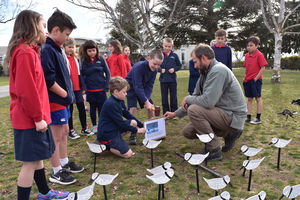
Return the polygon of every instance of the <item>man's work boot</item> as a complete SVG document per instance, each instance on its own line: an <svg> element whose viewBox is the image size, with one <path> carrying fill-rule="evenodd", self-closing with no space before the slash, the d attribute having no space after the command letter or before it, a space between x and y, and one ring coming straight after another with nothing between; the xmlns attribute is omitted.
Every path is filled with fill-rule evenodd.
<svg viewBox="0 0 300 200"><path fill-rule="evenodd" d="M208 150L209 154L207 158L206 159L207 161L211 160L215 160L218 161L222 160L222 157L221 148L219 148L212 150Z"/></svg>
<svg viewBox="0 0 300 200"><path fill-rule="evenodd" d="M222 152L226 152L230 151L233 147L235 143L235 142L241 135L243 131L244 130L240 130L236 129L237 130L234 130L227 135L224 139L225 139L225 144L222 148Z"/></svg>

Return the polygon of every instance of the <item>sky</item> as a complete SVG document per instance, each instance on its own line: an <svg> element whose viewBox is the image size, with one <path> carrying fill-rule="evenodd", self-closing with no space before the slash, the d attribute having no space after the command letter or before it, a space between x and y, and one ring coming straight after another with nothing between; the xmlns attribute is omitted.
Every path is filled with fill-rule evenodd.
<svg viewBox="0 0 300 200"><path fill-rule="evenodd" d="M74 5L63 0L36 0L31 8L31 10L41 13L46 21L51 16L55 9L54 8L56 7L67 14L72 17L73 20L77 27L71 34L71 37L83 37L87 38L96 39L101 38L104 42L109 36L109 24L106 23L104 18L100 14ZM0 46L7 46L10 39L12 35L13 26L15 21L11 21L5 24L0 24ZM17 0L7 0L10 2L14 2ZM109 0L110 3L114 1ZM28 0L27 3L31 1ZM24 3L26 0L23 0Z"/></svg>

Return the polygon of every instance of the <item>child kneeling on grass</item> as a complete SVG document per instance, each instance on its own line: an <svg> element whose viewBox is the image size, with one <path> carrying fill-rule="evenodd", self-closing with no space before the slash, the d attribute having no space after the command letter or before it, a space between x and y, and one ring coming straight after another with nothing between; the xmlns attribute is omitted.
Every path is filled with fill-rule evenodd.
<svg viewBox="0 0 300 200"><path fill-rule="evenodd" d="M99 118L99 122L97 139L100 143L105 144L112 153L124 158L130 158L133 154L132 150L130 149L128 145L123 139L121 134L127 131L130 131L134 133L140 133L142 134L146 132L145 128L143 128L143 123L141 122L128 111L125 105L124 101L127 95L127 91L130 87L127 81L120 77L113 77L109 82L109 88L111 95L108 100L104 104ZM124 116L127 120L123 120Z"/></svg>

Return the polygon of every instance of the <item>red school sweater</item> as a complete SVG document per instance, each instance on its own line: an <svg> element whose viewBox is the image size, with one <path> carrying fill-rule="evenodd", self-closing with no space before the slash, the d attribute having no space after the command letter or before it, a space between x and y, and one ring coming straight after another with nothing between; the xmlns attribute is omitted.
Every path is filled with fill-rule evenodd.
<svg viewBox="0 0 300 200"><path fill-rule="evenodd" d="M123 55L123 59L125 64L127 73L126 72L126 76L132 67L131 64L131 63L128 56Z"/></svg>
<svg viewBox="0 0 300 200"><path fill-rule="evenodd" d="M113 77L120 76L124 78L125 78L127 74L127 70L123 59L123 55L122 54L118 54L118 56L114 51L109 57L108 61L108 65L110 70L111 75L111 79Z"/></svg>
<svg viewBox="0 0 300 200"><path fill-rule="evenodd" d="M11 59L10 66L10 74L9 87L11 99L10 110L10 116L11 120L12 128L17 129L28 129L35 128L35 122L38 122L42 120L46 121L47 125L51 123L49 100L48 94L43 71L39 54L38 53L38 47L34 45L30 46L23 41L17 46L13 52Z"/></svg>

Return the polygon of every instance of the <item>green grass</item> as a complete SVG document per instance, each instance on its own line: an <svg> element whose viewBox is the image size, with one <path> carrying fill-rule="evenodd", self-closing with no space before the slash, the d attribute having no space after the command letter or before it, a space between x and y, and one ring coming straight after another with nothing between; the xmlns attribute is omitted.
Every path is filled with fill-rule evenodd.
<svg viewBox="0 0 300 200"><path fill-rule="evenodd" d="M9 77L3 76L5 77L0 76L0 86L5 86L9 84Z"/></svg>
<svg viewBox="0 0 300 200"><path fill-rule="evenodd" d="M300 107L290 104L291 100L300 98L300 72L294 71L281 71L282 83L274 85L270 83L271 71L264 72L264 80L262 93L263 103L262 124L258 126L247 124L243 134L231 152L223 153L224 160L220 162L209 162L208 167L224 175L229 174L233 187L225 187L234 199L246 198L255 194L262 190L266 190L268 199L278 199L286 185L292 185L299 184L300 176L300 139L299 114L285 121L285 117L276 113L286 108L300 112ZM207 199L214 196L214 192L208 188L202 177L214 178L209 174L199 169L200 183L200 195L196 193L195 172L193 167L186 163L182 163L182 159L175 155L175 151L196 153L204 146L197 140L188 140L181 135L181 130L188 121L187 117L166 122L167 137L154 152L154 162L156 166L169 160L175 167L175 172L178 176L165 185L165 199ZM140 200L157 199L157 193L158 187L145 177L146 173L146 168L150 168L150 151L141 145L143 137L138 136L138 146L132 146L135 156L127 160L108 154L97 158L97 172L114 174L119 172L119 176L107 189L109 199L121 200L125 199ZM14 159L13 135L9 119L9 108L10 98L0 98L0 151L6 153L0 162L0 199L16 199L16 183L21 164ZM93 170L93 159L84 141L94 142L96 136L88 137L82 137L75 141L69 140L68 152L71 159L85 167L85 171L73 176L78 180L75 184L68 186L49 184L53 189L67 190L72 192L87 186ZM265 149L254 158L266 157L261 166L253 171L251 191L247 191L249 171L244 178L240 169L242 163L245 157L238 151L243 144L253 147L261 147ZM279 172L276 167L278 149L268 145L272 137L293 138L292 142L281 151L281 167ZM178 100L180 104L183 97L187 95L188 71L179 71L178 76ZM157 105L161 105L159 81L157 79L152 96ZM104 199L102 187L96 184L93 199ZM234 72L241 84L245 72L244 69L235 69ZM137 117L143 121L147 120L146 110L140 110ZM77 111L75 108L75 127L78 132L80 128ZM48 159L45 163L47 177L52 172ZM37 189L34 184L31 196L33 200ZM128 142L129 134L124 138ZM254 112L257 104L254 104Z"/></svg>

